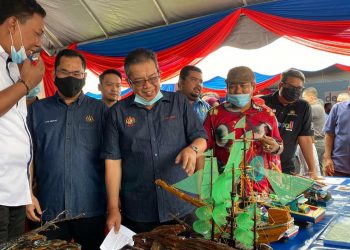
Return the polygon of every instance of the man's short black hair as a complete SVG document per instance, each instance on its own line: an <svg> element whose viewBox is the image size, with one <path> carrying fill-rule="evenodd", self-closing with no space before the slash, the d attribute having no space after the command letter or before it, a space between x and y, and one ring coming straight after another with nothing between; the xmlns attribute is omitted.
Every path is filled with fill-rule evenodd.
<svg viewBox="0 0 350 250"><path fill-rule="evenodd" d="M300 79L304 84L305 82L305 78L304 74L300 71L295 69L290 69L282 73L282 79L281 81L285 83L288 78L291 77L295 77Z"/></svg>
<svg viewBox="0 0 350 250"><path fill-rule="evenodd" d="M105 76L105 75L109 74L113 74L117 75L122 81L122 76L121 72L115 69L108 69L106 70L99 75L99 80L101 84L103 80Z"/></svg>
<svg viewBox="0 0 350 250"><path fill-rule="evenodd" d="M60 61L61 57L65 56L66 57L79 57L81 59L83 68L85 71L86 67L86 61L83 55L80 53L74 50L69 49L65 49L61 51L56 55L55 64L55 71L60 64Z"/></svg>
<svg viewBox="0 0 350 250"><path fill-rule="evenodd" d="M126 57L124 63L124 67L125 73L129 79L130 77L130 73L129 68L130 70L130 65L135 64L136 64L150 60L154 62L156 67L157 71L159 71L159 68L156 54L152 51L144 48L138 48L129 53Z"/></svg>
<svg viewBox="0 0 350 250"><path fill-rule="evenodd" d="M42 6L35 1L37 0L0 0L0 24L3 24L8 17L14 16L22 23L24 23L27 19L31 17L35 14L37 14L43 17L43 19L46 15L46 14L45 10L41 7Z"/></svg>
<svg viewBox="0 0 350 250"><path fill-rule="evenodd" d="M180 79L185 80L186 78L190 73L190 71L194 71L200 73L202 73L201 69L195 66L191 65L186 65L188 66L183 67L180 72L180 76L179 74Z"/></svg>

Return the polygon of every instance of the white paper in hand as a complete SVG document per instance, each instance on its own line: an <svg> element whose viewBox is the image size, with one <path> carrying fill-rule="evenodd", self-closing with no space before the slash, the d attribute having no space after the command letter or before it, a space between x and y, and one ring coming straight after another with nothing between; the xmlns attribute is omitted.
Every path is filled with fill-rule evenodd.
<svg viewBox="0 0 350 250"><path fill-rule="evenodd" d="M121 224L119 232L116 234L113 227L108 234L100 247L101 250L118 250L128 244L133 245L134 241L133 243L132 236L136 234L135 233L122 225Z"/></svg>

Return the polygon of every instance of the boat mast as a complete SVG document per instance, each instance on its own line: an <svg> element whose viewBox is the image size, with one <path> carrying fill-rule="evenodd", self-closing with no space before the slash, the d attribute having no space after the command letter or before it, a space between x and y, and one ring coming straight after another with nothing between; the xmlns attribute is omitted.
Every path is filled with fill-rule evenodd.
<svg viewBox="0 0 350 250"><path fill-rule="evenodd" d="M245 179L247 174L246 171L247 166L246 163L246 155L247 151L246 142L247 144L246 131L244 127L243 130L243 177L242 179L243 185L241 186L242 190L243 208L247 207L246 206L246 179Z"/></svg>
<svg viewBox="0 0 350 250"><path fill-rule="evenodd" d="M213 156L214 158L213 154L214 148L211 152L210 159L210 198L212 198L213 181ZM214 241L214 238L215 224L212 218L211 229L211 240ZM215 201L213 201L213 208L214 210Z"/></svg>
<svg viewBox="0 0 350 250"><path fill-rule="evenodd" d="M235 167L233 164L232 169L232 181L231 198L231 233L230 238L233 243L234 241L233 242L234 235L234 231L235 225L234 221L235 211L235 200L237 192L236 193L235 178Z"/></svg>

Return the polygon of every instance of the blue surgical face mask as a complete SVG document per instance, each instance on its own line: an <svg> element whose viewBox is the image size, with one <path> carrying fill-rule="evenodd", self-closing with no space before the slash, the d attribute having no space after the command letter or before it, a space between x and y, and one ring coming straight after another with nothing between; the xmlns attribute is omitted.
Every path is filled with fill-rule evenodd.
<svg viewBox="0 0 350 250"><path fill-rule="evenodd" d="M229 102L234 105L241 108L245 106L251 101L251 97L250 94L231 94L227 93L226 95L226 99L228 103Z"/></svg>
<svg viewBox="0 0 350 250"><path fill-rule="evenodd" d="M30 91L26 96L27 98L36 97L41 91L40 85L37 85L36 87L31 90Z"/></svg>
<svg viewBox="0 0 350 250"><path fill-rule="evenodd" d="M163 93L162 95L161 91L158 91L157 95L151 100L146 100L140 96L136 94L135 93L135 98L134 100L135 102L145 106L150 106L157 102L159 100L163 97Z"/></svg>
<svg viewBox="0 0 350 250"><path fill-rule="evenodd" d="M19 64L23 63L24 60L27 59L27 56L25 52L25 48L24 48L22 36L20 27L18 22L17 20L17 24L19 29L21 41L21 45L22 44L19 50L17 52L14 46L13 40L11 32L10 31L11 44L12 42L11 49L11 58L13 62Z"/></svg>

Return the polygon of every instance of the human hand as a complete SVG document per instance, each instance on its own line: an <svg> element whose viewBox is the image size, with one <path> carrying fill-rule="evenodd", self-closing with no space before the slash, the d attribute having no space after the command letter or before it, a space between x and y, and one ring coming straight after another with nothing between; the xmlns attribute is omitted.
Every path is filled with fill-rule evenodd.
<svg viewBox="0 0 350 250"><path fill-rule="evenodd" d="M178 164L181 162L182 162L182 166L183 168L189 176L193 174L195 170L196 164L196 158L197 156L195 151L189 146L187 146L178 154L175 160L175 163Z"/></svg>
<svg viewBox="0 0 350 250"><path fill-rule="evenodd" d="M28 59L26 59L23 63L21 67L20 74L22 80L28 85L29 89L30 90L37 86L39 84L43 77L45 70L44 64L42 59L39 57L36 64L34 64Z"/></svg>
<svg viewBox="0 0 350 250"><path fill-rule="evenodd" d="M113 209L108 209L108 214L106 222L106 224L109 232L114 226L115 233L119 233L118 232L120 228L121 222L121 216L119 208L111 208Z"/></svg>
<svg viewBox="0 0 350 250"><path fill-rule="evenodd" d="M37 214L41 216L42 215L42 211L39 202L36 197L32 194L31 196L32 202L32 204L26 205L26 214L27 218L31 220L36 222L40 222L41 220L41 218L37 216Z"/></svg>
<svg viewBox="0 0 350 250"><path fill-rule="evenodd" d="M331 158L329 157L324 157L324 171L327 176L333 176L334 172L334 164Z"/></svg>
<svg viewBox="0 0 350 250"><path fill-rule="evenodd" d="M313 172L310 172L310 178L316 181L319 179L317 173Z"/></svg>
<svg viewBox="0 0 350 250"><path fill-rule="evenodd" d="M269 153L276 153L279 149L280 146L279 145L275 139L271 137L264 135L263 137L259 138L259 140L263 147L264 152Z"/></svg>

